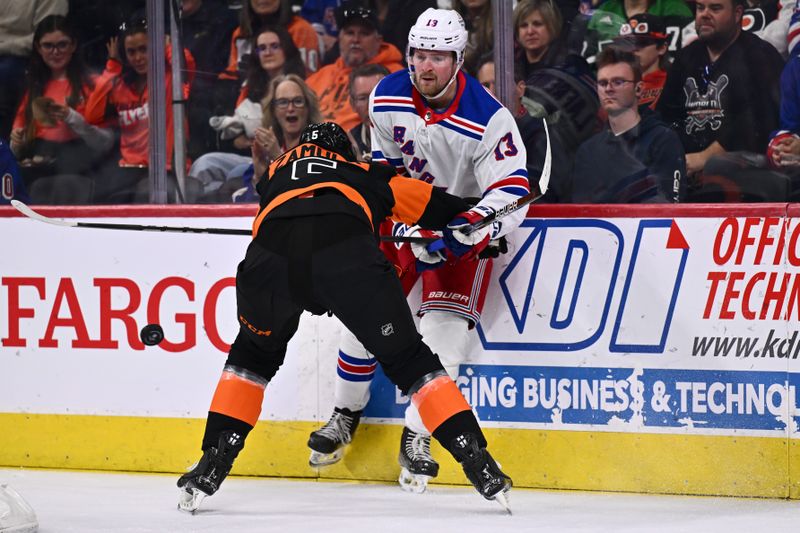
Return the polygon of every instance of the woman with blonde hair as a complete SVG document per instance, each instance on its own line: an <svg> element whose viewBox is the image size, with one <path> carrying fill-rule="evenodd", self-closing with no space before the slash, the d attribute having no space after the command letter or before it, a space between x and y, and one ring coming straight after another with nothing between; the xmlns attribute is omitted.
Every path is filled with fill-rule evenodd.
<svg viewBox="0 0 800 533"><path fill-rule="evenodd" d="M514 9L512 18L514 30L514 36L517 47L515 58L516 63L520 66L526 80L537 70L548 67L559 66L565 63L568 55L568 51L561 37L563 23L560 9L550 0L521 0Z"/></svg>
<svg viewBox="0 0 800 533"><path fill-rule="evenodd" d="M267 93L261 103L263 112L262 127L257 128L251 149L254 162L243 176L244 187L233 193L234 202L253 202L258 201L256 186L272 161L286 151L298 145L301 133L308 124L322 121L317 97L301 77L295 74L279 75L271 80Z"/></svg>

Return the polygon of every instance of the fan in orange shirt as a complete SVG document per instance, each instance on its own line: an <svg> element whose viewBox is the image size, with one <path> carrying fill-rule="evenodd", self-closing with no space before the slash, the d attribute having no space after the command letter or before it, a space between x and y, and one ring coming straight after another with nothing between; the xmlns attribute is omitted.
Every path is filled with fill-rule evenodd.
<svg viewBox="0 0 800 533"><path fill-rule="evenodd" d="M350 3L345 3L337 9L336 16L339 29L339 38L340 57L333 63L325 66L307 79L307 84L318 94L320 107L324 120L335 122L348 132L360 122L358 115L351 105L349 95L349 75L354 68L370 63L381 64L391 72L403 69L401 53L395 46L384 42L378 30L377 18L372 10Z"/></svg>
<svg viewBox="0 0 800 533"><path fill-rule="evenodd" d="M111 120L120 130L120 161L108 163L98 175L95 185L94 203L131 203L138 195L137 201L146 200L141 193L146 192L149 159L148 144L149 123L147 78L148 62L147 27L143 20L122 26L121 42L113 37L108 44L109 58L106 67L86 105L86 117L91 124L101 124ZM171 171L174 142L172 100L171 47L168 43L166 50L166 113L167 135L167 168ZM194 59L188 51L184 49L185 64L188 75L183 85L183 98L188 98L195 67ZM169 174L170 198L175 194L175 177Z"/></svg>
<svg viewBox="0 0 800 533"><path fill-rule="evenodd" d="M42 20L35 29L33 47L24 97L18 109L11 134L11 147L22 167L22 175L27 187L31 190L33 200L40 203L86 203L92 186L87 175L98 160L113 145L113 134L110 130L89 126L83 116L86 100L94 86L94 81L77 53L77 34L66 18L60 15L50 15Z"/></svg>

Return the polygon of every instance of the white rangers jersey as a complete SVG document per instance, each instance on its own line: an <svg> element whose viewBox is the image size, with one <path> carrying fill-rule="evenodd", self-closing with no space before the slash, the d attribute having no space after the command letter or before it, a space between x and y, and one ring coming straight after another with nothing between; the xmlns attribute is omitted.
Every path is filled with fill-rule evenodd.
<svg viewBox="0 0 800 533"><path fill-rule="evenodd" d="M530 188L526 166L526 150L513 116L477 80L462 72L458 72L456 97L447 109L439 112L429 107L427 102L413 86L407 70L401 70L382 79L370 96L370 111L373 161L387 163L396 168L399 173L425 181L454 195L481 198L477 208L486 215L529 193ZM521 209L495 222L491 236L492 240L509 232L520 225L525 216L526 209Z"/></svg>

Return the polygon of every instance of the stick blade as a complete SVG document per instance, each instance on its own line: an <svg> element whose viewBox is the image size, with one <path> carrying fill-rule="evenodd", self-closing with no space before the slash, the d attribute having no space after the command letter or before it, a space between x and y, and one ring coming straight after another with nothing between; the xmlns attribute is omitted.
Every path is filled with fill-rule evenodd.
<svg viewBox="0 0 800 533"><path fill-rule="evenodd" d="M12 206L25 216L31 219L54 225L70 227L75 227L79 224L76 222L47 217L38 213L24 203L13 198L10 202Z"/></svg>
<svg viewBox="0 0 800 533"><path fill-rule="evenodd" d="M550 178L552 162L551 145L550 137L546 119L543 119L543 124L547 142L546 147L545 161L544 162L541 176L538 183L540 195L544 195L548 190Z"/></svg>

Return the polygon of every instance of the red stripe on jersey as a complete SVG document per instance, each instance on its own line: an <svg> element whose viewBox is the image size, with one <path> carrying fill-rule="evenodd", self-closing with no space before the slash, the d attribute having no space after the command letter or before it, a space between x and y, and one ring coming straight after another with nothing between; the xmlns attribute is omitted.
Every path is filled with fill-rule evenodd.
<svg viewBox="0 0 800 533"><path fill-rule="evenodd" d="M374 100L374 104L414 104L410 98L402 98L380 97L376 97Z"/></svg>
<svg viewBox="0 0 800 533"><path fill-rule="evenodd" d="M522 177L518 177L512 176L499 181L489 186L486 190L491 190L499 188L506 186L517 186L522 187L529 190L530 186L528 179Z"/></svg>
<svg viewBox="0 0 800 533"><path fill-rule="evenodd" d="M340 359L339 358L338 365L341 369L354 374L370 374L374 372L377 366L377 362L369 365L360 366L349 364Z"/></svg>
<svg viewBox="0 0 800 533"><path fill-rule="evenodd" d="M448 120L468 129L470 129L478 133L483 134L485 130L484 128L468 123L454 116L450 116Z"/></svg>

